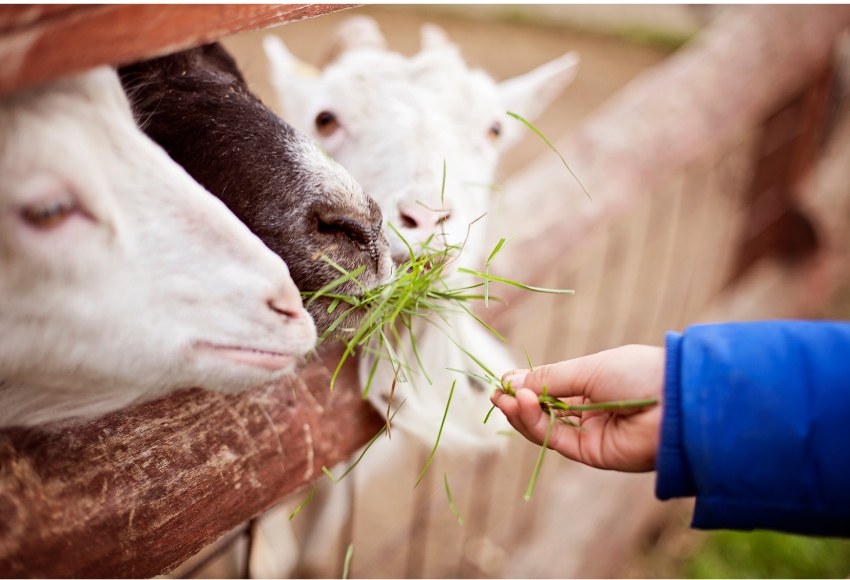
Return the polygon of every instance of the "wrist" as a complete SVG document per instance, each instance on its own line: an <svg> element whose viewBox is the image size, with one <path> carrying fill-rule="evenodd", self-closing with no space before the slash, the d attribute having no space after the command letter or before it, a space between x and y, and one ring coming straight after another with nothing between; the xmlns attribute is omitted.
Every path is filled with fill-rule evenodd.
<svg viewBox="0 0 850 580"><path fill-rule="evenodd" d="M656 496L663 500L675 497L692 496L696 494L696 489L684 449L683 444L681 400L681 346L682 334L674 332L668 332L665 337L666 344L664 382L662 402L662 414L658 448L655 465L657 471L656 488Z"/></svg>

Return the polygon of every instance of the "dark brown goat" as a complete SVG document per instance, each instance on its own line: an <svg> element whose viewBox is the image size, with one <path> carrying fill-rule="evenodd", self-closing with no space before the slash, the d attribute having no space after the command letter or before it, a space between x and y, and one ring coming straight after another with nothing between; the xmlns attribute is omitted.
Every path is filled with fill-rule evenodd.
<svg viewBox="0 0 850 580"><path fill-rule="evenodd" d="M141 128L198 182L225 203L265 244L284 259L297 286L302 290L316 290L339 277L341 273L319 258L323 253L349 271L366 266L358 281L371 288L388 276L391 265L387 241L383 233L381 210L340 165L333 161L311 141L282 120L250 92L232 57L216 43L119 68L119 75ZM317 301L309 308L321 333L339 313L327 314L327 302ZM361 288L351 280L334 291L357 295Z"/></svg>

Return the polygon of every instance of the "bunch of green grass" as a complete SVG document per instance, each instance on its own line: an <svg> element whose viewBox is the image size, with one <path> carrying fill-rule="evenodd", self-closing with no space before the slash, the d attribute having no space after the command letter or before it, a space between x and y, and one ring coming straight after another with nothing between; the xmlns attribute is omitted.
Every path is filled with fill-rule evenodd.
<svg viewBox="0 0 850 580"><path fill-rule="evenodd" d="M472 301L483 301L487 307L490 300L505 302L490 293L490 283L502 283L530 291L557 294L573 294L573 290L561 290L535 287L489 274L490 264L507 243L505 239L500 240L488 258L484 273L458 267L458 272L480 278L481 282L468 285L450 286L448 271L463 250L463 244L434 247L434 235L425 241L417 251L404 238L391 222L387 226L403 240L409 252L409 260L402 264L385 284L369 290L356 279L362 268L349 272L323 254L322 259L340 271L341 276L318 291L301 293L308 305L321 297L331 300L327 311L344 310L320 338L320 343L335 335L346 343L346 348L332 376L330 386L332 390L343 364L359 347L377 356L364 389L364 399L368 394L378 362L383 356L389 358L395 371L397 381L406 383L410 368L403 348L400 357L390 338L394 339L396 346L401 344L400 328L407 327L412 351L430 385L431 380L421 362L415 336L412 330L413 319L420 318L427 320L431 316L439 316L448 324L445 314L452 312L464 313L473 318L501 340L507 342L505 338L473 312L468 305ZM362 293L356 296L334 293L332 290L351 279L361 287ZM359 310L367 313L356 328L348 328L343 325L350 315ZM340 304L346 304L349 308L339 309Z"/></svg>
<svg viewBox="0 0 850 580"><path fill-rule="evenodd" d="M407 381L404 369L411 366L400 359L388 337L394 338L400 344L399 324L408 327L412 350L430 385L431 381L420 361L415 336L411 330L413 317L442 316L449 311L461 311L472 317L502 341L508 342L503 336L473 313L466 304L479 299L489 308L490 282L496 282L535 292L559 294L573 294L574 290L560 290L534 287L511 280L489 275L489 268L492 262L509 241L503 238L497 243L487 259L483 273L459 267L458 272L481 278L481 283L459 287L450 287L446 280L448 269L458 258L465 243L435 248L432 244L436 236L431 237L416 251L391 222L388 226L405 244L409 253L409 260L400 266L388 282L373 289L368 289L357 280L357 276L365 269L365 265L350 272L323 254L320 258L339 271L341 276L318 291L301 293L308 305L322 297L331 299L327 312L332 313L343 303L349 305L320 338L319 344L331 336L351 335L346 341L346 348L331 379L331 391L345 361L359 347L378 355L372 368L363 395L367 396L379 361L385 351L395 370L395 381ZM538 128L516 113L506 113L532 130L555 152L589 197L589 193L555 147ZM362 293L357 296L334 293L333 290L349 280L360 286ZM342 326L347 318L357 310L369 312L358 327L352 329ZM442 173L441 206L445 206L446 164L444 160ZM377 340L378 349L371 349L372 340Z"/></svg>

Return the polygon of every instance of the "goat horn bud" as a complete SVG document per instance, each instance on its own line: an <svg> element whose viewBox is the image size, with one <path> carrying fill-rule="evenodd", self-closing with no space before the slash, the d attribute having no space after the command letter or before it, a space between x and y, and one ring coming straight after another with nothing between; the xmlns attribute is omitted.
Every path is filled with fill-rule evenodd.
<svg viewBox="0 0 850 580"><path fill-rule="evenodd" d="M330 47L322 63L323 66L335 61L346 51L354 49L371 47L381 49L386 49L386 41L376 20L370 16L359 15L348 18L338 26L331 37Z"/></svg>

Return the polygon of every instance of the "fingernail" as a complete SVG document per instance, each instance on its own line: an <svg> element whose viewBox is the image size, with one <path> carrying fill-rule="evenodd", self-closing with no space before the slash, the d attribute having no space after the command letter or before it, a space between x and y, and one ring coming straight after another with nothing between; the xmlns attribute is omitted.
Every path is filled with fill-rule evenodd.
<svg viewBox="0 0 850 580"><path fill-rule="evenodd" d="M505 382L515 390L522 388L525 380L525 375L528 373L518 373L512 374L508 376Z"/></svg>

